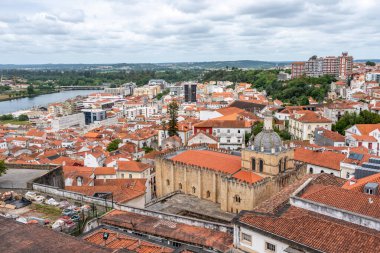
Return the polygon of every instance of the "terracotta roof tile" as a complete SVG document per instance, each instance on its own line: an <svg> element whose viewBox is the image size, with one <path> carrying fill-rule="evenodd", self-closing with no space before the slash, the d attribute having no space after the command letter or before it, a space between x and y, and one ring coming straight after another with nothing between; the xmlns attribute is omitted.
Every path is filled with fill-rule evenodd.
<svg viewBox="0 0 380 253"><path fill-rule="evenodd" d="M344 160L346 156L346 155L343 154L330 151L316 151L310 150L303 148L296 148L294 154L294 158L295 160L327 168L335 170L340 171L340 162Z"/></svg>
<svg viewBox="0 0 380 253"><path fill-rule="evenodd" d="M241 167L241 160L239 156L235 156L227 154L217 152L202 150L187 150L171 158L171 160L175 161L207 168L213 170L223 172L228 174L232 174L238 171Z"/></svg>

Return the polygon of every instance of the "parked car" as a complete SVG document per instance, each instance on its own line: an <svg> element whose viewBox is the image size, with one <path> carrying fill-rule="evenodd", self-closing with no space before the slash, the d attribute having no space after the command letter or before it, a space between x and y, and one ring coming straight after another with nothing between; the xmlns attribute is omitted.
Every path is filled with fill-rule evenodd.
<svg viewBox="0 0 380 253"><path fill-rule="evenodd" d="M25 198L31 201L34 201L37 196L37 193L32 191L28 191L25 195Z"/></svg>
<svg viewBox="0 0 380 253"><path fill-rule="evenodd" d="M81 220L80 216L76 214L76 215L71 216L71 220L75 222L79 222Z"/></svg>
<svg viewBox="0 0 380 253"><path fill-rule="evenodd" d="M64 201L59 202L59 203L58 207L62 209L64 209L68 207L69 205L70 207L70 203L69 202L64 200Z"/></svg>
<svg viewBox="0 0 380 253"><path fill-rule="evenodd" d="M43 203L45 199L45 197L40 195L39 195L35 197L35 201L39 203Z"/></svg>
<svg viewBox="0 0 380 253"><path fill-rule="evenodd" d="M59 201L58 203L55 199L51 198L49 200L48 198L45 202L45 204L54 206L58 206L59 205Z"/></svg>
<svg viewBox="0 0 380 253"><path fill-rule="evenodd" d="M65 209L62 211L62 215L65 216L73 217L71 216L76 215L78 214L75 210L69 209Z"/></svg>

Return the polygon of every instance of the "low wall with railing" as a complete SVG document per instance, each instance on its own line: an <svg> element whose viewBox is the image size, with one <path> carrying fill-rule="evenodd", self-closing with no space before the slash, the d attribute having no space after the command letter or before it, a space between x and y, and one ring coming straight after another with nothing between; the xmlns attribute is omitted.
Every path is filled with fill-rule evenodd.
<svg viewBox="0 0 380 253"><path fill-rule="evenodd" d="M125 211L158 218L189 225L211 229L224 232L233 233L233 227L223 224L212 222L204 221L199 219L191 218L173 214L149 210L128 206L123 204L119 204L110 200L106 200L102 198L91 197L75 192L65 190L55 187L34 183L32 186L33 190L41 193L46 195L53 196L59 198L69 199L83 203L96 205L97 206L108 208L113 208L117 210Z"/></svg>

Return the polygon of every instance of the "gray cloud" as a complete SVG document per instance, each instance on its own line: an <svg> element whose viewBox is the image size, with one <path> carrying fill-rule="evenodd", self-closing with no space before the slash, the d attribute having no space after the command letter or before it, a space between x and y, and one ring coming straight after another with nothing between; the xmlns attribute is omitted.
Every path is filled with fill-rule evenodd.
<svg viewBox="0 0 380 253"><path fill-rule="evenodd" d="M0 17L0 50L2 54L0 63L89 62L150 62L254 59L261 60L299 60L306 59L311 55L335 55L347 50L357 58L380 58L378 24L380 17L377 12L380 6L380 2L376 0L309 0L237 0L233 1L221 0L174 0L69 0L61 1L39 0L1 0Z"/></svg>

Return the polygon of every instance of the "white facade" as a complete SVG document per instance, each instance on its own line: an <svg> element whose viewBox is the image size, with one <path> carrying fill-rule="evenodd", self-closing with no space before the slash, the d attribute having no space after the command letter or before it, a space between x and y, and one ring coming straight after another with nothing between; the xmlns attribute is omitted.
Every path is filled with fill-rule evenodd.
<svg viewBox="0 0 380 253"><path fill-rule="evenodd" d="M84 161L84 166L87 167L103 167L104 162L105 160L105 156L103 155L101 155L97 157L93 156L95 155L90 154L86 154Z"/></svg>
<svg viewBox="0 0 380 253"><path fill-rule="evenodd" d="M234 225L234 246L241 250L245 252L266 253L286 253L285 249L289 248L289 245L262 234L260 234L250 229Z"/></svg>
<svg viewBox="0 0 380 253"><path fill-rule="evenodd" d="M147 118L148 118L158 113L158 105L155 104L155 105L146 106L130 107L125 108L124 111L125 117L130 120L134 120L137 116L141 116L141 115Z"/></svg>
<svg viewBox="0 0 380 253"><path fill-rule="evenodd" d="M213 132L212 135L218 138L219 142L219 146L220 148L229 149L236 149L243 148L245 145L245 133L249 133L251 132L251 128L213 128Z"/></svg>
<svg viewBox="0 0 380 253"><path fill-rule="evenodd" d="M333 123L315 123L301 122L294 119L290 118L289 123L289 132L294 139L303 140L309 140L309 141L314 139L314 133L316 128L318 128L322 127L328 130L331 130L332 124Z"/></svg>
<svg viewBox="0 0 380 253"><path fill-rule="evenodd" d="M61 117L57 117L52 120L51 125L53 131L57 131L75 126L82 127L85 125L85 120L84 113L76 113L78 114L74 114Z"/></svg>
<svg viewBox="0 0 380 253"><path fill-rule="evenodd" d="M339 171L328 168L315 165L311 164L307 164L307 173L310 174L316 174L325 173L333 175L337 177L341 177L341 172Z"/></svg>

